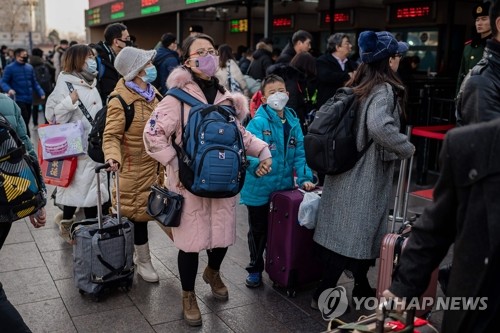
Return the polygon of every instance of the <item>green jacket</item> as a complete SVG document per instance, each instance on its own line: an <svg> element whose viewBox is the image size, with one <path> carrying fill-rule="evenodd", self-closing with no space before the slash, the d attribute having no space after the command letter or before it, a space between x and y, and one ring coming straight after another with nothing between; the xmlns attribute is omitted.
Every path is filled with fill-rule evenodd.
<svg viewBox="0 0 500 333"><path fill-rule="evenodd" d="M456 91L458 95L460 87L465 77L469 72L482 58L487 39L491 38L491 35L484 38L473 39L467 42L462 54L461 65L458 74L457 84Z"/></svg>

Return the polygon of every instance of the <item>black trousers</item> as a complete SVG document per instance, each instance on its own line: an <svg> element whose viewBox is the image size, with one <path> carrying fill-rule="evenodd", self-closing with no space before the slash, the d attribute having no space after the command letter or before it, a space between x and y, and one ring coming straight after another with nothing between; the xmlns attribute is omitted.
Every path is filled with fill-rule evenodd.
<svg viewBox="0 0 500 333"><path fill-rule="evenodd" d="M19 313L7 298L2 285L0 282L0 332L19 333L30 333L31 331L27 326ZM0 223L0 249L1 249L9 232L11 228L12 223Z"/></svg>
<svg viewBox="0 0 500 333"><path fill-rule="evenodd" d="M356 284L368 284L367 273L370 266L374 263L374 259L363 260L365 259L357 259L344 256L323 247L320 247L320 257L323 264L323 275L319 285L313 295L313 299L317 300L323 291L327 289L336 287L338 281L343 271L347 269L352 272Z"/></svg>
<svg viewBox="0 0 500 333"><path fill-rule="evenodd" d="M250 254L250 262L246 268L249 273L263 272L264 268L264 260L263 255L266 248L268 231L268 222L269 204L259 206L247 206L249 227L248 236L248 243Z"/></svg>
<svg viewBox="0 0 500 333"><path fill-rule="evenodd" d="M30 135L29 124L32 112L32 105L31 103L19 102L19 101L15 103L19 106L19 107L21 111L21 115L26 125L26 130L29 137Z"/></svg>
<svg viewBox="0 0 500 333"><path fill-rule="evenodd" d="M183 291L194 291L197 272L198 271L199 253L197 252L185 252L179 249L178 258L178 265L180 278ZM222 262L227 252L227 247L225 248L215 248L207 251L208 259L208 266L214 270L219 270Z"/></svg>
<svg viewBox="0 0 500 333"><path fill-rule="evenodd" d="M134 225L134 245L142 245L147 243L148 241L148 222L136 222L131 220L131 221Z"/></svg>
<svg viewBox="0 0 500 333"><path fill-rule="evenodd" d="M77 207L69 206L64 206L63 213L63 219L67 220L72 219L76 211ZM85 217L87 219L96 218L98 213L97 209L97 205L93 207L85 207L83 208Z"/></svg>

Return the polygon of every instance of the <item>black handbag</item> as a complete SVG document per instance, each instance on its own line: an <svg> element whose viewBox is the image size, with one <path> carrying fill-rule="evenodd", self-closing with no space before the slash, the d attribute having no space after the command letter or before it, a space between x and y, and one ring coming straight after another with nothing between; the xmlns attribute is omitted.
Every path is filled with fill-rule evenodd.
<svg viewBox="0 0 500 333"><path fill-rule="evenodd" d="M183 199L183 196L174 192L170 191L166 188L158 184L151 185L151 192L148 198L148 202L146 212L152 217L166 227L178 227L180 223Z"/></svg>

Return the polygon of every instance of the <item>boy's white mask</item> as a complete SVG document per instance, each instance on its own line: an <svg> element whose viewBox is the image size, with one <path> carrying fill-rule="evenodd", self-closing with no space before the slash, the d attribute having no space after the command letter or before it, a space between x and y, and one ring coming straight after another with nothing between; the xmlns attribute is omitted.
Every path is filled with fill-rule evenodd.
<svg viewBox="0 0 500 333"><path fill-rule="evenodd" d="M279 111L283 110L287 103L289 99L289 95L284 92L276 92L268 97L267 100L267 104L274 110Z"/></svg>

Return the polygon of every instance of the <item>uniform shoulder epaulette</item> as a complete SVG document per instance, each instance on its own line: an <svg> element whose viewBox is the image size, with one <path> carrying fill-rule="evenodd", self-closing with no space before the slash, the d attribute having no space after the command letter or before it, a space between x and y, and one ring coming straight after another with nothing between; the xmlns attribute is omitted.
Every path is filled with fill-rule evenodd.
<svg viewBox="0 0 500 333"><path fill-rule="evenodd" d="M467 41L463 44L465 45L468 45L472 43L472 39Z"/></svg>

